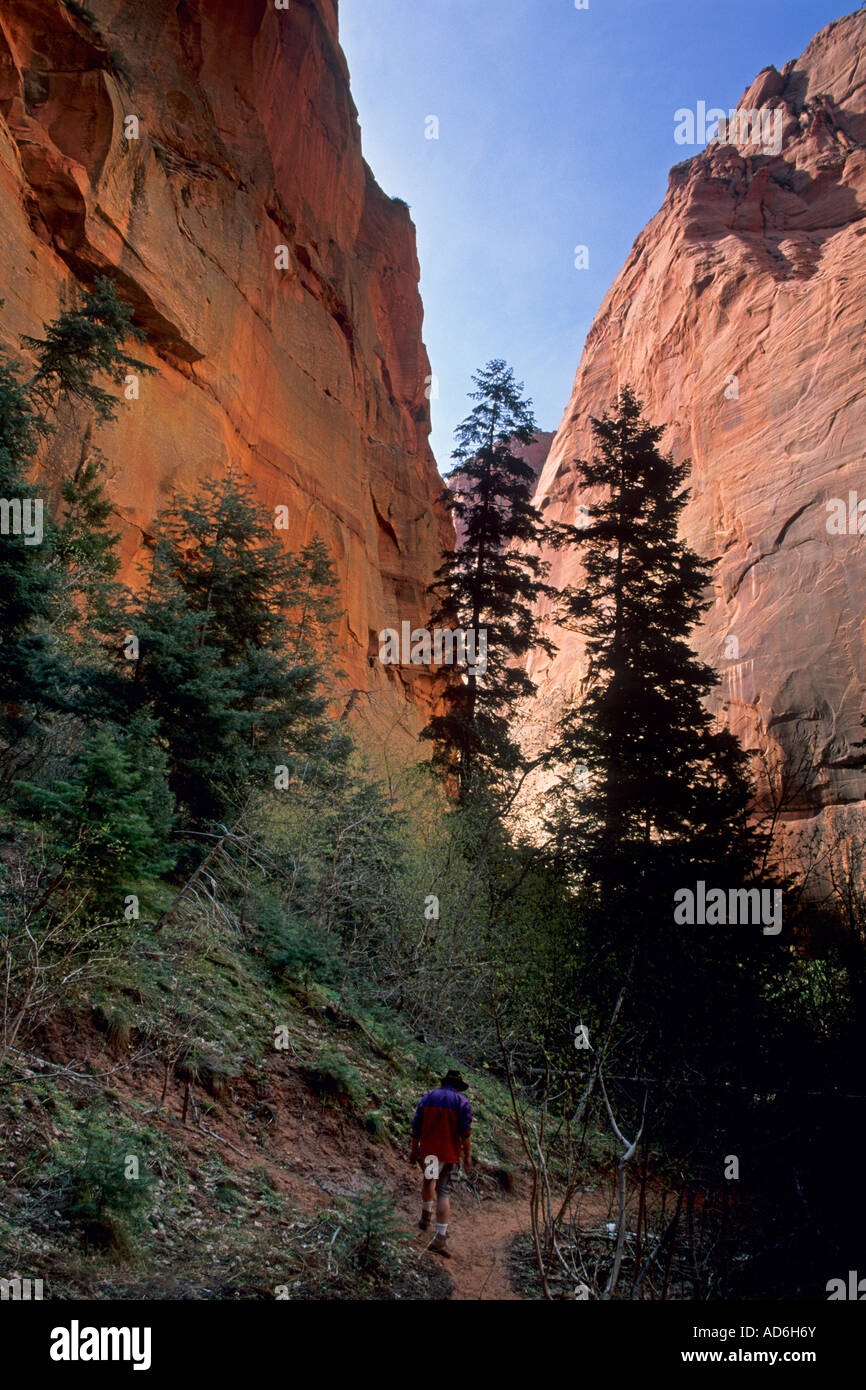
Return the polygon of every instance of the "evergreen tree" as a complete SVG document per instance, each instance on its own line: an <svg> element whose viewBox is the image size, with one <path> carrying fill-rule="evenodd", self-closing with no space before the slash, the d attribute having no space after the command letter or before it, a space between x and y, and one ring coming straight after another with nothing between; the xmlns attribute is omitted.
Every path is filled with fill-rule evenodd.
<svg viewBox="0 0 866 1390"><path fill-rule="evenodd" d="M50 546L50 524L39 490L28 482L26 472L46 431L45 423L33 409L20 377L20 370L8 360L0 360L0 499L10 507L6 534L0 535L0 735L7 741L28 724L27 711L37 704L45 685L49 656L44 624L50 618L57 582L45 555ZM31 508L31 519L35 519L37 506L42 513L43 531L42 544L35 544L13 526L15 506Z"/></svg>
<svg viewBox="0 0 866 1390"><path fill-rule="evenodd" d="M92 291L82 290L78 303L49 325L43 338L22 338L36 358L36 370L26 387L30 399L40 408L47 425L49 414L63 404L73 409L82 407L102 423L115 420L118 398L99 385L98 377L122 385L131 371L138 376L153 373L154 367L128 354L123 345L126 341L143 342L146 334L132 324L132 307L118 299L113 282L100 276ZM114 582L119 569L118 534L110 528L113 508L104 487L105 463L99 450L91 447L70 474L61 477L53 553L62 572L61 590L68 608L61 626L79 626L100 622L114 598ZM89 424L84 439L89 442Z"/></svg>
<svg viewBox="0 0 866 1390"><path fill-rule="evenodd" d="M698 880L725 891L757 884L761 847L749 821L751 795L746 756L731 732L716 727L704 701L718 678L690 649L689 636L709 605L707 590L713 569L678 537L678 521L686 501L687 463L677 465L657 448L663 431L641 419L641 403L627 387L620 395L614 412L592 422L598 451L591 462L577 461L578 478L593 494L585 529L575 532L585 569L582 584L567 599L572 616L585 637L589 670L584 698L564 716L556 758L567 767L555 829L561 867L578 889L574 953L564 964L561 983L595 1036L607 1028L617 996L625 984L627 1000L619 1025L631 1039L622 1070L638 1074L703 1077L701 1098L719 1102L712 1083L730 1076L734 1057L760 1051L763 978L768 967L784 960L784 948L769 944L758 925L678 925L674 915L674 895L680 888L695 891Z"/></svg>
<svg viewBox="0 0 866 1390"><path fill-rule="evenodd" d="M65 575L65 593L77 616L97 624L110 609L120 564L117 548L120 537L111 527L113 507L104 487L104 461L96 452L83 462L71 477L64 479L61 488L63 510L55 538L55 552Z"/></svg>
<svg viewBox="0 0 866 1390"><path fill-rule="evenodd" d="M225 819L235 801L235 793L244 777L246 754L237 688L231 669L222 664L219 647L205 641L206 618L188 608L179 578L166 573L127 608L127 621L115 632L124 635L123 652L133 637L139 645L135 661L123 659L118 679L104 710L114 719L121 719L124 707L147 713L154 722L167 755L170 787L180 809L196 825Z"/></svg>
<svg viewBox="0 0 866 1390"><path fill-rule="evenodd" d="M641 419L641 405L629 388L623 389L614 414L592 422L599 451L591 462L577 461L577 475L583 485L601 494L588 508L588 525L572 534L581 548L584 575L579 589L568 596L567 606L574 623L585 636L589 673L585 696L565 717L557 755L578 774L571 794L573 817L580 824L589 879L631 882L645 861L658 864L662 847L668 860L730 865L740 876L756 853L748 818L751 796L747 757L730 731L717 728L704 700L720 678L690 650L689 636L712 601L707 596L713 565L703 560L678 537L678 521L687 500L688 462L677 465L657 449L663 430Z"/></svg>
<svg viewBox="0 0 866 1390"><path fill-rule="evenodd" d="M328 737L320 644L333 615L335 576L320 541L293 556L285 552L275 534L272 517L255 500L249 488L231 471L222 481L206 479L197 498L180 498L159 517L157 545L147 588L128 610L127 627L140 643L134 679L134 697L158 722L169 753L172 788L196 824L225 819L251 778L273 781L274 766L286 764L291 755L321 751Z"/></svg>
<svg viewBox="0 0 866 1390"><path fill-rule="evenodd" d="M116 412L116 397L97 383L101 376L121 386L130 372L141 375L154 372L151 366L129 355L121 345L128 340L144 342L145 333L133 325L133 309L118 298L113 282L105 277L97 277L92 291L82 290L77 304L64 312L47 329L43 338L22 337L22 341L35 357L36 370L27 383L26 390L31 401L45 416L61 400L90 408L100 420L114 420Z"/></svg>
<svg viewBox="0 0 866 1390"><path fill-rule="evenodd" d="M173 860L168 848L172 824L172 803L166 782L165 759L156 742L155 731L141 716L124 728L104 723L87 730L82 748L73 756L68 774L47 787L20 780L15 786L20 805L50 830L54 854L65 872L87 889L89 905L120 916L123 892L134 892L141 876L156 877L171 867Z"/></svg>
<svg viewBox="0 0 866 1390"><path fill-rule="evenodd" d="M476 388L469 396L477 404L456 431L455 466L450 476L459 482L459 492L449 500L463 535L458 549L447 553L431 590L438 600L432 623L477 634L486 632L486 670L458 670L444 697L445 711L433 717L424 732L436 745L434 760L456 784L461 800L496 783L501 791L526 764L514 734L514 717L519 701L533 693L533 684L519 663L534 647L551 648L540 635L534 609L539 598L555 593L544 581L546 567L533 549L552 535L531 504L535 477L529 465L514 452L515 445L529 445L537 432L531 402L523 398L523 386L502 360L494 360L472 377Z"/></svg>
<svg viewBox="0 0 866 1390"><path fill-rule="evenodd" d="M63 640L81 616L79 602L93 603L116 572L115 535L108 530L109 504L102 490L101 465L95 458L60 483L65 515L57 523L45 503L45 489L27 481L41 443L54 429L50 416L60 404L83 405L103 421L114 418L116 399L98 383L98 376L121 383L130 369L142 374L153 369L128 354L122 344L143 339L143 333L132 325L132 309L118 299L112 282L98 278L93 291L83 291L77 304L62 313L41 338L22 338L35 360L35 372L24 382L21 365L0 357L0 497L11 506L39 506L43 534L38 544L23 534L0 535L0 735L9 741L23 738L39 708L56 708L75 703L69 688L74 682Z"/></svg>
<svg viewBox="0 0 866 1390"><path fill-rule="evenodd" d="M288 647L293 663L320 662L331 657L333 644L333 627L339 615L334 567L327 546L317 535L297 553L287 555L286 590L291 605L287 613L288 626L287 631ZM343 676L344 672L333 670L331 678Z"/></svg>

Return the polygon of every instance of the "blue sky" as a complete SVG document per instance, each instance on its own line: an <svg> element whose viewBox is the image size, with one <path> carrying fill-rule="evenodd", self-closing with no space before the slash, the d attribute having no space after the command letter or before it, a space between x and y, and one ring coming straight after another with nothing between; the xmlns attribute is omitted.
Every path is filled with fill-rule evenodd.
<svg viewBox="0 0 866 1390"><path fill-rule="evenodd" d="M699 103L730 109L762 67L798 56L816 31L856 6L824 0L588 0L588 9L576 9L575 0L340 0L341 33L362 128L365 155L385 191L408 201L418 230L426 340L440 395L433 402L433 446L441 472L449 471L453 429L466 413L471 372L494 356L506 358L533 398L540 428L556 429L568 400L586 334L602 300L640 231L664 200L669 168L699 149L674 143L674 111ZM575 269L575 247L588 247L589 269ZM439 118L438 139L425 138L430 115Z"/></svg>

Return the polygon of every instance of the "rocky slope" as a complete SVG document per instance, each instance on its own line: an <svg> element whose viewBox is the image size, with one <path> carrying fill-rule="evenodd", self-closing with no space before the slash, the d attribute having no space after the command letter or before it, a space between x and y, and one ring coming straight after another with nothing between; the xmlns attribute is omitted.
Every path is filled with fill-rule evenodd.
<svg viewBox="0 0 866 1390"><path fill-rule="evenodd" d="M866 500L866 306L866 50L866 11L830 24L795 62L764 70L742 97L739 109L779 111L783 139L778 155L756 143L717 143L672 170L664 206L640 235L589 333L572 396L538 485L537 500L547 518L575 521L581 500L572 463L592 451L590 417L602 413L620 386L629 382L643 398L649 419L669 426L664 443L677 459L693 459L692 497L683 521L687 538L701 553L718 559L714 603L697 641L701 653L724 677L717 696L723 713L747 740L773 752L814 747L817 765L800 808L856 803L866 795L864 606L866 602L866 549L860 534L828 534L829 502L857 492ZM579 687L583 672L580 642L567 634L553 663L538 658L533 669L541 690L535 717L535 740L544 739L559 702ZM553 556L553 578L580 582L574 557Z"/></svg>
<svg viewBox="0 0 866 1390"><path fill-rule="evenodd" d="M15 351L19 333L37 333L79 283L111 273L147 332L156 376L145 379L115 426L91 435L84 421L72 422L56 444L65 461L98 444L110 462L128 576L146 553L153 516L173 493L233 463L249 476L268 507L289 506L291 547L322 534L336 559L345 611L341 640L346 702L381 730L413 721L431 693L427 674L382 668L375 659L380 629L427 613L425 593L449 527L435 506L441 487L428 443L429 411L414 229L405 205L384 195L364 162L346 64L338 43L336 0L295 0L285 10L263 0L91 0L91 7L55 0L5 0L0 18L0 238L4 247L0 343Z"/></svg>

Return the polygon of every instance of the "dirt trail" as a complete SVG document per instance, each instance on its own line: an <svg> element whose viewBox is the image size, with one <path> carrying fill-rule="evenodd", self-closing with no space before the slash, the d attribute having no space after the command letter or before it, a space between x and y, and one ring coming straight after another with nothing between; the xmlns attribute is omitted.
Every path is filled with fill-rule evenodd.
<svg viewBox="0 0 866 1390"><path fill-rule="evenodd" d="M521 1296L511 1285L509 1273L509 1249L516 1235L526 1229L528 1217L525 1201L516 1193L498 1195L481 1200L464 1188L453 1197L448 1239L453 1258L446 1260L425 1252L431 1237L423 1234L418 1237L419 1258L440 1260L454 1285L452 1301L521 1301Z"/></svg>
<svg viewBox="0 0 866 1390"><path fill-rule="evenodd" d="M509 1251L515 1237L529 1227L526 1181L514 1159L508 1163L511 1190L503 1189L500 1171L487 1164L474 1165L469 1179L461 1172L452 1188L449 1232L450 1260L427 1252L435 1230L421 1234L416 1225L420 1211L420 1173L397 1148L376 1141L336 1108L310 1099L308 1088L299 1071L278 1059L266 1069L275 1075L264 1122L261 1117L262 1095L245 1076L238 1079L207 1125L195 1105L187 1124L181 1119L182 1095L177 1088L162 1096L163 1076L154 1069L120 1071L114 1082L119 1096L147 1112L154 1127L163 1130L184 1155L192 1181L198 1183L205 1166L217 1153L236 1186L244 1188L264 1169L275 1191L286 1194L305 1217L340 1198L360 1193L374 1178L392 1192L419 1260L430 1262L451 1280L453 1301L522 1301L522 1295L510 1285ZM92 1027L87 1039L90 1046L79 1065L91 1060L107 1073L116 1062ZM256 1206L257 1224L267 1228L268 1212ZM186 1276L194 1285L201 1273L193 1266ZM274 1241L282 1239L282 1221L274 1225ZM64 1057L59 1040L56 1046L58 1061Z"/></svg>

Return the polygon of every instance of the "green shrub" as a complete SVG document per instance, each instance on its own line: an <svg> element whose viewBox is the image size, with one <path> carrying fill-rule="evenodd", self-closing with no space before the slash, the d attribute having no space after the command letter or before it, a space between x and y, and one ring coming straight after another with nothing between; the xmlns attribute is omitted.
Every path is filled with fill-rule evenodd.
<svg viewBox="0 0 866 1390"><path fill-rule="evenodd" d="M234 1209L243 1204L243 1193L237 1181L228 1176L217 1181L214 1193L215 1203L219 1209L224 1211Z"/></svg>
<svg viewBox="0 0 866 1390"><path fill-rule="evenodd" d="M391 1197L382 1185L374 1184L365 1192L347 1199L338 1240L337 1260L365 1275L374 1275L380 1279L390 1277L399 1258L401 1242L410 1234L401 1226Z"/></svg>
<svg viewBox="0 0 866 1390"><path fill-rule="evenodd" d="M270 904L266 907L260 904L256 912L256 919L262 931L264 953L270 970L275 979L296 981L307 987L313 982L326 987L339 986L344 970L344 964L337 949L318 927L309 922L287 919L281 906Z"/></svg>
<svg viewBox="0 0 866 1390"><path fill-rule="evenodd" d="M145 1226L152 1202L153 1177L145 1167L145 1152L153 1141L151 1135L142 1133L120 1136L111 1132L102 1112L90 1115L71 1153L58 1155L55 1171L55 1205L72 1225L79 1230L86 1245L114 1255L128 1255L135 1235Z"/></svg>
<svg viewBox="0 0 866 1390"><path fill-rule="evenodd" d="M224 1094L234 1073L228 1062L213 1049L196 1041L185 1046L179 1056L174 1068L175 1077L179 1080L202 1086L211 1096L218 1099Z"/></svg>
<svg viewBox="0 0 866 1390"><path fill-rule="evenodd" d="M320 1095L332 1097L358 1110L363 1104L365 1099L365 1090L363 1080L360 1073L339 1050L327 1047L322 1052L315 1066L305 1070L305 1077L309 1085Z"/></svg>
<svg viewBox="0 0 866 1390"><path fill-rule="evenodd" d="M106 1037L112 1052L119 1056L128 1049L132 1038L133 1021L128 1013L118 1006L98 1004L93 1007L93 1019L96 1026Z"/></svg>
<svg viewBox="0 0 866 1390"><path fill-rule="evenodd" d="M387 1121L381 1109L370 1110L364 1118L365 1129L377 1139L381 1139L387 1137L388 1131Z"/></svg>

